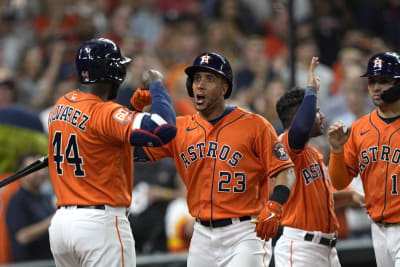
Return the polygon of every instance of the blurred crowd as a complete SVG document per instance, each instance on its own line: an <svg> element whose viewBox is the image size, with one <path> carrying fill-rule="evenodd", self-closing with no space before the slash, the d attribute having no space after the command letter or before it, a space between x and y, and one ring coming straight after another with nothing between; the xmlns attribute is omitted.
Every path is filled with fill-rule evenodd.
<svg viewBox="0 0 400 267"><path fill-rule="evenodd" d="M106 37L115 41L121 48L123 55L134 58L127 71L127 78L121 87L117 102L129 106L129 100L135 89L141 86L141 74L146 69L152 68L161 71L165 77L165 86L169 90L177 115L195 113L187 93L185 68L190 65L198 54L205 51L213 51L225 56L230 62L234 71L234 89L228 104L242 107L266 117L280 134L283 129L275 110L275 104L281 95L295 85L305 87L309 63L312 56L319 56L321 63L315 73L322 80L319 95L321 110L325 115L326 126L340 119L349 125L356 119L370 111L374 107L368 98L365 80L359 78L366 68L367 61L372 54L385 51L397 51L400 45L400 0L357 0L353 1L337 0L293 0L293 25L289 25L288 1L280 0L40 0L0 0L0 124L10 125L10 114L17 114L15 121L20 121L20 113L12 113L16 106L27 114L36 114L42 123L42 128L28 130L47 134L47 115L52 104L63 94L77 88L74 62L76 50L83 42L95 37ZM185 194L171 160L164 160L153 165L135 164L135 182L131 218L138 254L155 252L181 251L187 248L183 241L173 236L177 224L190 221L181 201ZM364 211L340 211L344 217L342 238L351 238L369 234L369 220ZM0 165L0 176L14 172L23 155L23 151L11 156L16 160L8 166ZM329 158L329 147L325 135L313 143L324 155L327 164ZM4 214L4 194L5 188L0 188L0 213ZM4 227L5 219L1 215L0 229L5 228L10 235L16 232ZM3 150L0 154L0 163L11 157ZM170 214L172 201L180 212ZM293 77L289 62L294 58L295 73ZM0 135L9 134L9 129L0 128ZM38 221L48 219L47 214L38 217ZM356 178L354 188L362 190ZM51 188L47 187L41 191L51 194ZM294 52L290 50L291 41L295 42ZM179 213L186 219L177 220ZM290 36L290 29L294 29L294 36Z"/></svg>

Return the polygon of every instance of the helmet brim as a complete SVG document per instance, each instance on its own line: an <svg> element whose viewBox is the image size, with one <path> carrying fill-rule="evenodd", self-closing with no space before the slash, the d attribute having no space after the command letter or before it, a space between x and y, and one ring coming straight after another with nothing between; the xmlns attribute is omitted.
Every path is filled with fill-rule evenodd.
<svg viewBox="0 0 400 267"><path fill-rule="evenodd" d="M208 70L214 73L215 73L219 74L226 78L225 74L221 71L217 71L217 70L211 67L205 66L191 66L187 68L186 67L185 72L188 76L193 77L194 74L199 71L206 70L206 71Z"/></svg>
<svg viewBox="0 0 400 267"><path fill-rule="evenodd" d="M120 64L126 64L132 61L132 59L128 57L122 57L121 61L120 59Z"/></svg>

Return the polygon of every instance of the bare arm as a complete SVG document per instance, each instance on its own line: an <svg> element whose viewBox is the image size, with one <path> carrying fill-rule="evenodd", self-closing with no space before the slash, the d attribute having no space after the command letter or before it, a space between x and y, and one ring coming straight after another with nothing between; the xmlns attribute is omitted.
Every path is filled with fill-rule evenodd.
<svg viewBox="0 0 400 267"><path fill-rule="evenodd" d="M42 236L47 233L53 215L51 215L41 221L31 225L25 227L20 229L16 234L16 241L22 245L27 245L34 241L38 239Z"/></svg>
<svg viewBox="0 0 400 267"><path fill-rule="evenodd" d="M293 167L290 167L278 173L276 176L275 186L281 185L285 186L290 190L291 190L296 179Z"/></svg>
<svg viewBox="0 0 400 267"><path fill-rule="evenodd" d="M334 202L334 206L336 210L348 207L355 207L360 208L365 207L365 196L362 194L354 190L343 190L341 191L333 192Z"/></svg>

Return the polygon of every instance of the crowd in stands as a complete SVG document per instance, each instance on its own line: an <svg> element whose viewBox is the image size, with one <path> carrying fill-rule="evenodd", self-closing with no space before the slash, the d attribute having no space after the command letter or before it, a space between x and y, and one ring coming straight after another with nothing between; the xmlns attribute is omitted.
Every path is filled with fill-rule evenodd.
<svg viewBox="0 0 400 267"><path fill-rule="evenodd" d="M4 177L17 170L19 161L29 152L45 154L46 150L31 145L29 151L2 146L10 137L9 125L22 128L21 121L29 123L30 119L20 119L21 114L35 115L42 121L42 128L28 130L45 137L47 133L47 116L50 108L60 96L77 87L74 62L77 49L83 42L96 37L106 37L115 41L121 48L123 55L134 58L127 71L127 77L121 87L117 101L126 106L130 106L129 100L136 88L140 87L141 75L144 70L151 68L159 70L165 77L165 85L171 96L177 115L190 114L195 112L186 89L186 75L183 70L190 65L197 55L205 51L217 52L229 60L234 71L234 89L228 104L242 107L266 117L274 126L279 135L284 131L275 110L275 104L281 95L295 85L306 86L310 57L318 55L321 63L315 74L322 80L319 95L321 110L325 115L327 126L340 119L348 125L372 109L373 105L368 98L365 80L359 79L371 55L385 51L398 51L400 44L400 2L392 0L360 0L354 1L332 0L293 0L294 25L289 24L288 1L280 0L30 0L0 1L0 146L0 177ZM185 197L172 162L165 160L151 166L144 164L136 164L131 222L137 244L137 254L157 252L182 251L190 235L181 240L177 240L175 227L192 223L185 214L181 200L173 203L185 219L172 223L169 204ZM10 250L36 240L18 238L16 219L27 214L6 212L13 195L22 184L17 183L12 187L0 188L0 244L2 248L7 239L2 233L8 229L9 249L0 250L0 264L18 260L31 260L45 257L47 253L34 253L29 257L22 258ZM343 238L352 238L369 234L369 220L364 211L351 211L346 211L348 230L344 231ZM325 135L313 142L329 161L329 146ZM37 221L25 221L31 224L47 220L53 209L49 207L43 207L46 213L39 216ZM294 58L295 71L294 77L289 62ZM15 144L26 135L15 134L13 138L19 137ZM48 185L40 194L51 193ZM291 53L291 41L295 41L295 50ZM294 30L294 37L290 35L291 25ZM356 182L354 188L362 190Z"/></svg>

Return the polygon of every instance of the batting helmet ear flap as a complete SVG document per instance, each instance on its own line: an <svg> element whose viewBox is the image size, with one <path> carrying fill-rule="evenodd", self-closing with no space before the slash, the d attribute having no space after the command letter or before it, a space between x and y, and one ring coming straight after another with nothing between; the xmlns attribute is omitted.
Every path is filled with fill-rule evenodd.
<svg viewBox="0 0 400 267"><path fill-rule="evenodd" d="M190 97L194 97L193 90L193 81L192 76L191 78L188 74L186 81L186 85L188 93Z"/></svg>

